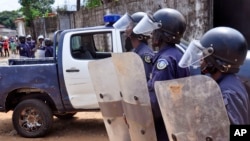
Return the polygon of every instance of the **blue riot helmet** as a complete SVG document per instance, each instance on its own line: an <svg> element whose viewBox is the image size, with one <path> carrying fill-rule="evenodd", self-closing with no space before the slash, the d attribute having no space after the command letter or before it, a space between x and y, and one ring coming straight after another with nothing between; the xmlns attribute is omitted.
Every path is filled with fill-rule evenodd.
<svg viewBox="0 0 250 141"><path fill-rule="evenodd" d="M204 34L200 40L195 40L190 43L187 50L181 60L179 64L182 67L192 66L196 65L201 67L202 73L208 73L212 74L216 72L216 71L220 71L226 73L236 73L239 71L240 65L242 65L246 57L248 46L245 38L240 32L235 29L228 27L218 27L211 29Z"/></svg>
<svg viewBox="0 0 250 141"><path fill-rule="evenodd" d="M153 15L149 14L143 17L143 18L136 26L133 30L134 33L139 34L148 34L153 33L153 43L155 39L156 40L158 40L155 42L161 42L161 41L169 43L179 43L185 31L186 27L186 22L184 16L178 11L174 9L168 8L164 8L155 12Z"/></svg>

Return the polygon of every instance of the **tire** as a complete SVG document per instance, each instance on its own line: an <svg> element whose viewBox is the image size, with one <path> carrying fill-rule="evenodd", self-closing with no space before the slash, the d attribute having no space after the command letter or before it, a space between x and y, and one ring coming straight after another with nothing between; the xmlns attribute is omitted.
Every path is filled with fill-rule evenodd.
<svg viewBox="0 0 250 141"><path fill-rule="evenodd" d="M58 118L64 120L72 119L77 112L74 112L72 113L58 114L53 114Z"/></svg>
<svg viewBox="0 0 250 141"><path fill-rule="evenodd" d="M53 115L51 110L48 105L47 105L43 102L41 100L33 99L28 99L30 100L25 100L19 103L14 110L12 117L12 119L13 125L18 134L24 137L32 138L45 136L51 128L53 123Z"/></svg>

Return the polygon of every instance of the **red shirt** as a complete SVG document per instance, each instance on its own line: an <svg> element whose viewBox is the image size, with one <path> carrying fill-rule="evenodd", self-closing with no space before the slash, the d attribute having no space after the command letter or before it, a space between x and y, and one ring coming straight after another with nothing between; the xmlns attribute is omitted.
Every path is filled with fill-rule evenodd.
<svg viewBox="0 0 250 141"><path fill-rule="evenodd" d="M3 46L4 49L8 49L9 48L9 44L8 41L4 41Z"/></svg>

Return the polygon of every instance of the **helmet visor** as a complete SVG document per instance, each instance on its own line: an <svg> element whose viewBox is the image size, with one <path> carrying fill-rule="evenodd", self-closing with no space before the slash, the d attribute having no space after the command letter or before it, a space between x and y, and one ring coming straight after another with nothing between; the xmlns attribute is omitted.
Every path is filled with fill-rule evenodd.
<svg viewBox="0 0 250 141"><path fill-rule="evenodd" d="M154 30L161 28L161 23L155 22L154 21L151 15L147 14L148 15L145 15L139 23L134 27L133 32L136 34L150 35Z"/></svg>
<svg viewBox="0 0 250 141"><path fill-rule="evenodd" d="M211 47L206 48L201 45L199 41L200 40L193 40L189 45L181 59L178 65L183 68L189 67L192 66L193 68L197 68L200 67L201 63L201 61L205 58L209 56L213 53L213 48Z"/></svg>
<svg viewBox="0 0 250 141"><path fill-rule="evenodd" d="M132 19L127 13L123 15L118 21L113 24L113 27L117 29L125 29L130 25L133 23Z"/></svg>

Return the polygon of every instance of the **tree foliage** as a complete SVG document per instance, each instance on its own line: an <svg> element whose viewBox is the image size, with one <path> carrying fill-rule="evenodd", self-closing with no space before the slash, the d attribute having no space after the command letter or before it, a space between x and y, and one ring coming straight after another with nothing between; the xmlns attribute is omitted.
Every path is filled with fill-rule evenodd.
<svg viewBox="0 0 250 141"><path fill-rule="evenodd" d="M101 5L102 0L88 0L86 4L87 9L88 8L92 8L97 7Z"/></svg>
<svg viewBox="0 0 250 141"><path fill-rule="evenodd" d="M15 29L15 27L16 27L14 22L16 18L20 17L20 15L18 11L2 11L4 12L0 12L0 24L4 25L6 28Z"/></svg>
<svg viewBox="0 0 250 141"><path fill-rule="evenodd" d="M21 8L22 13L23 11L23 15L24 15L26 20L27 26L30 26L32 21L37 17L41 17L46 15L48 13L52 11L51 5L54 4L55 1L53 0L18 0L18 1L22 7Z"/></svg>
<svg viewBox="0 0 250 141"><path fill-rule="evenodd" d="M113 1L120 1L118 0L85 0L87 1L86 4L87 9L88 8L92 8L100 6L103 4L105 4L109 3Z"/></svg>

